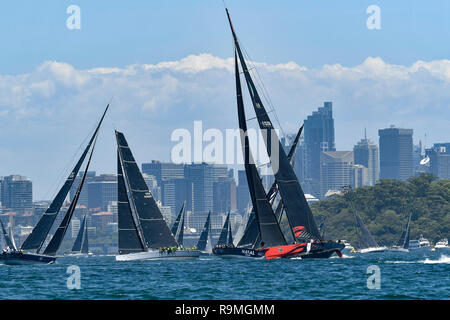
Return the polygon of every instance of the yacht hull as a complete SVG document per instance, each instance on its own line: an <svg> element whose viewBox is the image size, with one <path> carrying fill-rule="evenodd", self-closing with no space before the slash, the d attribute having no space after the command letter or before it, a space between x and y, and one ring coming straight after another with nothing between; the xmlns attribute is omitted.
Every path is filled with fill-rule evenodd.
<svg viewBox="0 0 450 320"><path fill-rule="evenodd" d="M370 247L372 248L368 248L357 250L357 253L363 254L374 253L378 253L385 252L387 249L387 247Z"/></svg>
<svg viewBox="0 0 450 320"><path fill-rule="evenodd" d="M157 260L180 260L195 259L200 257L200 251L196 250L189 251L185 250L181 250L171 253L161 253L157 251L153 251L133 253L121 255L116 255L115 257L116 261L134 261Z"/></svg>
<svg viewBox="0 0 450 320"><path fill-rule="evenodd" d="M303 243L274 247L258 249L251 249L231 247L217 247L212 250L214 254L224 258L242 258L265 259L269 260L273 259L284 258L329 258L335 253L340 252L346 245L339 243L319 243Z"/></svg>
<svg viewBox="0 0 450 320"><path fill-rule="evenodd" d="M4 253L0 255L0 261L8 265L18 265L41 264L51 264L56 261L56 257L44 255L37 254L21 253Z"/></svg>

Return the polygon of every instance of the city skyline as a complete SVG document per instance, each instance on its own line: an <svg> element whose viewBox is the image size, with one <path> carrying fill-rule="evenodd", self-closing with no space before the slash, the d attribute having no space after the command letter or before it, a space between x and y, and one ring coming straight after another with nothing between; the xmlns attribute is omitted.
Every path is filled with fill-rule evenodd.
<svg viewBox="0 0 450 320"><path fill-rule="evenodd" d="M0 153L2 157L0 175L21 174L31 178L35 183L35 199L51 198L70 164L76 150L94 124L102 108L114 97L99 138L91 169L101 173L115 172L115 148L113 128L123 130L131 138L137 161L141 163L156 159L168 161L174 143L170 141L171 133L179 127L192 131L194 121L202 120L204 129L214 128L222 131L238 127L234 94L232 48L221 1L188 6L180 2L179 8L160 3L132 4L132 12L142 18L137 24L120 24L120 29L111 21L118 21L122 12L121 5L108 4L109 12L103 12L103 5L81 1L81 30L68 30L65 25L67 3L43 2L23 7L23 14L2 15L2 34L10 46L0 53L2 68L0 75ZM229 6L240 33L240 40L257 66L285 132L295 132L303 121L325 101L333 101L336 150L351 150L367 127L367 139L378 141L377 130L394 124L398 127L414 129L414 144L421 140L425 146L448 141L448 117L450 101L449 42L440 41L424 46L436 30L441 30L448 21L442 14L448 6L447 2L439 1L431 8L417 1L407 6L409 15L401 15L403 4L380 1L383 22L381 30L366 29L367 3L348 5L327 2L327 6L289 1L270 18L271 31L258 20L258 16L272 14L274 8L269 1L258 2L258 14L247 15L252 4L229 0ZM155 26L166 27L175 38L161 42L161 37ZM170 12L183 18L170 24L161 18ZM94 48L98 40L105 50L91 50L88 56L78 48ZM28 17L44 15L49 17L38 26ZM33 50L29 53L23 53L21 40L31 44ZM403 34L404 28L414 28L417 39ZM56 41L50 43L38 40L49 33ZM17 27L14 39L5 31L12 25ZM432 18L418 14L424 11L437 13ZM15 12L17 6L4 4L9 9L2 12ZM345 14L346 19L337 24L335 17ZM129 22L130 16L126 13L122 18ZM337 36L331 42L329 31ZM195 17L197 24L188 23ZM11 21L9 15L21 21Z"/></svg>

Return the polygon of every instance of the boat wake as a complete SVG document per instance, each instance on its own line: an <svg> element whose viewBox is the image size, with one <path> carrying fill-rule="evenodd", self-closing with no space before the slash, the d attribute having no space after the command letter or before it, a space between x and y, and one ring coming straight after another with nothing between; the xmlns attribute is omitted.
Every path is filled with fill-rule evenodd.
<svg viewBox="0 0 450 320"><path fill-rule="evenodd" d="M441 255L439 259L437 260L432 260L427 258L426 260L422 261L423 263L428 264L439 264L443 263L446 264L450 264L450 256L445 255Z"/></svg>

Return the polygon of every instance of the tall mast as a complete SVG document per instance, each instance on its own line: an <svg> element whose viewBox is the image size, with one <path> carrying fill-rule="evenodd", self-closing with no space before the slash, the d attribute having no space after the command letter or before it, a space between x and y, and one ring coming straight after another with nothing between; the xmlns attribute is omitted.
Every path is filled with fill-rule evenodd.
<svg viewBox="0 0 450 320"><path fill-rule="evenodd" d="M62 187L54 199L29 236L26 238L21 247L22 250L35 250L39 252L58 214L63 203L66 198L81 167L98 132L106 114L109 108L109 103L105 109L101 118L89 142L80 158Z"/></svg>
<svg viewBox="0 0 450 320"><path fill-rule="evenodd" d="M266 130L267 132L265 143L267 152L273 168L274 164L278 164L278 170L274 170L274 174L284 203L285 209L290 225L292 229L305 229L306 232L301 232L301 236L306 235L311 238L316 239L321 239L321 236L300 184L289 161L271 121L258 93L248 69L232 24L228 9L226 9L228 19L239 58L244 74L248 89L261 131ZM272 155L272 140L277 142L278 149Z"/></svg>
<svg viewBox="0 0 450 320"><path fill-rule="evenodd" d="M236 52L235 53L235 67L236 89L237 103L238 119L241 136L241 144L244 157L244 163L246 175L254 211L259 228L259 232L261 236L261 246L271 246L286 245L286 241L267 197L251 153L247 131L247 127L243 100L239 73L239 69Z"/></svg>

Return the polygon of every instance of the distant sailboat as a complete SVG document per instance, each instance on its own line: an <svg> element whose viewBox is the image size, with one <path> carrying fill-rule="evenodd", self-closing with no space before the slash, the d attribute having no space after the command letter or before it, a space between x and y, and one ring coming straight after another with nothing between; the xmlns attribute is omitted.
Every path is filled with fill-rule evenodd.
<svg viewBox="0 0 450 320"><path fill-rule="evenodd" d="M99 122L92 136L78 161L49 207L42 216L33 230L23 243L20 250L11 250L10 252L4 253L0 256L0 260L7 264L47 264L54 263L56 259L56 254L61 245L74 212L80 195L93 154L98 133L104 118L109 108L109 103L105 109ZM46 248L42 254L40 252L62 206L85 159L89 153L89 159L86 165L82 178L68 209ZM31 253L25 251L35 251Z"/></svg>
<svg viewBox="0 0 450 320"><path fill-rule="evenodd" d="M8 234L7 230L6 230L2 221L0 219L0 221L4 243L5 248L2 248L6 250L13 249L17 250L15 243L13 239L14 239L11 232Z"/></svg>
<svg viewBox="0 0 450 320"><path fill-rule="evenodd" d="M401 236L399 240L395 246L389 249L390 251L405 252L409 252L408 247L409 249L410 233L410 224L412 212L409 216L407 223L404 230L402 232Z"/></svg>
<svg viewBox="0 0 450 320"><path fill-rule="evenodd" d="M359 239L359 247L356 251L359 253L384 252L388 249L384 246L379 246L364 224L362 220L359 215L355 212L354 214L355 216L357 227L357 235Z"/></svg>
<svg viewBox="0 0 450 320"><path fill-rule="evenodd" d="M118 150L117 159L118 181L118 241L119 255L116 255L116 261L125 261L167 259L190 259L199 257L200 253L198 250L183 250L178 247L182 244L178 243L163 217L158 206L149 189L137 165L123 133L115 131ZM179 236L177 240L182 241L182 237Z"/></svg>
<svg viewBox="0 0 450 320"><path fill-rule="evenodd" d="M199 239L196 246L199 251L203 254L208 254L208 255L212 253L212 245L211 232L211 228L210 217L211 213L209 211L206 221Z"/></svg>
<svg viewBox="0 0 450 320"><path fill-rule="evenodd" d="M78 234L71 251L71 255L78 256L88 256L93 254L89 252L88 235L88 230L87 219L86 214L84 217L81 225Z"/></svg>

